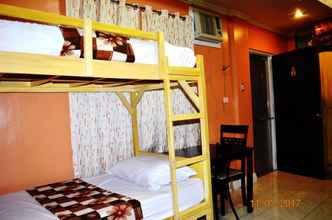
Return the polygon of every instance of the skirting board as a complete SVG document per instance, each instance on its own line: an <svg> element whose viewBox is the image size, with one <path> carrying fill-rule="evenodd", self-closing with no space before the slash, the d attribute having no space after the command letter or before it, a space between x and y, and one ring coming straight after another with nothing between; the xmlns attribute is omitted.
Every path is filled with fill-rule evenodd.
<svg viewBox="0 0 332 220"><path fill-rule="evenodd" d="M235 180L237 181L232 181L230 184L230 188L231 192L233 190L237 190L241 188L241 180ZM255 184L257 181L257 177L256 173L253 173L253 183Z"/></svg>

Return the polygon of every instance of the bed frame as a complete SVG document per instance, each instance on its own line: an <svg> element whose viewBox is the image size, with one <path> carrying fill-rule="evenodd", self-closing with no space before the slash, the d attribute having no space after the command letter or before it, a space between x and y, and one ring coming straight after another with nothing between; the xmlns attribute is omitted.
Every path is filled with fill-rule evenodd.
<svg viewBox="0 0 332 220"><path fill-rule="evenodd" d="M134 153L138 155L147 153L141 151L139 144L137 112L136 107L145 91L164 89L164 94L167 129L167 140L171 170L173 205L173 216L167 219L196 219L204 216L208 219L213 219L209 142L206 94L203 57L198 54L196 68L172 67L168 65L164 47L164 37L162 32L156 33L143 32L139 30L120 27L115 25L104 24L86 19L81 19L6 5L0 3L0 16L17 20L25 20L54 25L65 25L84 29L84 58L78 58L7 52L0 52L0 92L102 92L106 91L115 92L130 114L132 122ZM93 59L92 48L92 34L93 30L108 32L130 37L157 41L159 52L159 63L155 65L117 62L97 60ZM180 213L178 203L178 193L176 185L176 168L186 165L191 166L198 172L198 176L204 181L205 199L199 204ZM202 155L189 158L176 157L174 145L173 127L175 122L198 120L199 119L200 123L202 148ZM175 87L180 87L197 109L197 113L180 115L174 115L172 110L171 89ZM192 88L193 83L197 84L199 96ZM125 99L124 92L130 93L130 100Z"/></svg>

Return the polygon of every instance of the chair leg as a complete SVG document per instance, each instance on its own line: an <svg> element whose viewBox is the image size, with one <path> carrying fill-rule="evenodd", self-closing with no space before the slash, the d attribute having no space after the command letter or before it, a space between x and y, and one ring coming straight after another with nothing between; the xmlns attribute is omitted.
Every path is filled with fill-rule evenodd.
<svg viewBox="0 0 332 220"><path fill-rule="evenodd" d="M221 215L224 216L225 216L226 213L225 202L227 198L227 190L226 185L222 185L222 187L220 197L220 204L221 208L220 206Z"/></svg>
<svg viewBox="0 0 332 220"><path fill-rule="evenodd" d="M247 204L247 200L246 189L245 177L244 175L241 179L241 187L242 201L244 206L248 205Z"/></svg>
<svg viewBox="0 0 332 220"><path fill-rule="evenodd" d="M218 203L218 194L216 190L214 188L213 190L213 203L214 213L215 219L218 219L219 212Z"/></svg>
<svg viewBox="0 0 332 220"><path fill-rule="evenodd" d="M220 203L221 207L220 208L221 216L225 216L226 212L225 205L225 198L220 198Z"/></svg>

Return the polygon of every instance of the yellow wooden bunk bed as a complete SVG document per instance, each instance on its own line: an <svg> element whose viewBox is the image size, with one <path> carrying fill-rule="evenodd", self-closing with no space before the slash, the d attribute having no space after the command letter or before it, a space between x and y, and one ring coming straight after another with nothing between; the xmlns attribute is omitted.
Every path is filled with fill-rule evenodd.
<svg viewBox="0 0 332 220"><path fill-rule="evenodd" d="M0 92L93 92L108 91L116 93L131 115L132 123L134 151L135 155L147 154L141 151L139 144L137 112L136 107L145 91L164 89L165 108L167 121L167 141L169 153L173 207L173 216L168 219L196 219L204 216L208 219L213 219L211 180L210 170L207 110L203 57L198 55L195 67L169 67L165 53L163 33L150 33L137 30L99 23L88 19L83 20L65 16L0 4L0 16L52 25L61 25L82 28L84 32L84 58L76 58L0 51ZM130 37L157 41L159 54L159 64L152 64L126 63L122 62L97 60L93 59L92 31L108 32ZM204 201L180 213L178 203L178 191L176 181L176 169L183 166L190 166L198 172L197 176L204 181ZM189 158L177 157L175 153L174 141L173 128L175 122L200 120L202 151L201 155ZM198 111L193 114L175 115L172 110L171 87L181 87ZM194 83L198 84L198 95L190 85ZM125 97L123 92L130 93L130 102Z"/></svg>

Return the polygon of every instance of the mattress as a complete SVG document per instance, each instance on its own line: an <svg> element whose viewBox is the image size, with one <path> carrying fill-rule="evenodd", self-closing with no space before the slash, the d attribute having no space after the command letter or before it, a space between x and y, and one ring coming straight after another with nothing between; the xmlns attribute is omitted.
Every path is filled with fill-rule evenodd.
<svg viewBox="0 0 332 220"><path fill-rule="evenodd" d="M65 41L60 28L55 26L24 22L4 20L0 20L0 33L1 37L0 46L0 51L13 52L30 53L46 55L51 55L60 56ZM156 41L131 38L129 41L133 49L135 56L135 63L152 64L158 64L158 45ZM196 58L193 50L189 48L175 46L165 42L165 54L168 58L169 64L171 66L194 67L196 63ZM123 61L119 56L119 60L113 59L116 61Z"/></svg>
<svg viewBox="0 0 332 220"><path fill-rule="evenodd" d="M144 217L145 220L154 220L163 219L172 215L173 212L172 207L172 195L170 185L162 187L159 191L150 191L145 188L136 185L108 174L105 174L100 176L84 179L88 182L110 191L116 192L131 197L140 201ZM46 209L44 208L25 191L11 193L1 196L0 197L0 220L33 220L37 219L44 220L52 220L59 219ZM204 192L202 179L192 178L178 183L179 203L180 210L184 210L189 208L200 202L204 199Z"/></svg>

